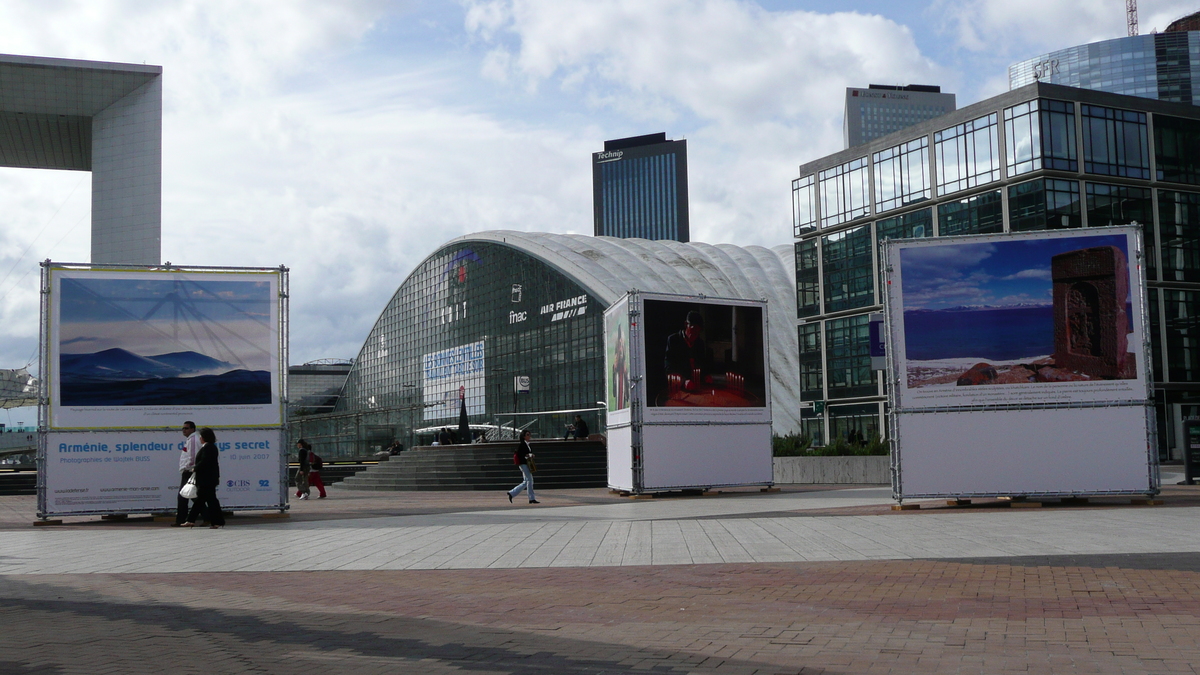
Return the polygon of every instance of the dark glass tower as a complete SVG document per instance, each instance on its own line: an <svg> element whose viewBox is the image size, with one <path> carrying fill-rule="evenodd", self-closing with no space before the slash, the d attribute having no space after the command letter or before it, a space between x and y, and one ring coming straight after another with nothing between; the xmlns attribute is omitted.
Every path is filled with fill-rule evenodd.
<svg viewBox="0 0 1200 675"><path fill-rule="evenodd" d="M593 153L593 179L594 235L688 242L690 237L689 227L686 140L668 141L664 132L642 136L606 141L603 152Z"/></svg>

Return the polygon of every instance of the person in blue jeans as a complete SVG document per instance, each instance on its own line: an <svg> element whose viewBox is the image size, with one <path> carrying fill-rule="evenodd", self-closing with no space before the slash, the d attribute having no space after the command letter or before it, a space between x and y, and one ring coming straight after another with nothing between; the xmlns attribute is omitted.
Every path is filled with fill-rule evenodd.
<svg viewBox="0 0 1200 675"><path fill-rule="evenodd" d="M506 493L510 502L524 490L528 489L529 504L539 504L535 497L533 475L528 463L529 459L534 456L528 443L532 433L527 430L522 433L520 443L514 455L514 462L518 465L523 477L523 482Z"/></svg>

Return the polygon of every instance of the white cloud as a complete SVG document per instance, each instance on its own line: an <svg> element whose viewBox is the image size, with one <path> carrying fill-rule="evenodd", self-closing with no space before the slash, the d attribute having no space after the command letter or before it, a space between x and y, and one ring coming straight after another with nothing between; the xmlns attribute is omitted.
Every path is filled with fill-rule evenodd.
<svg viewBox="0 0 1200 675"><path fill-rule="evenodd" d="M841 111L844 86L927 80L940 70L920 54L908 29L882 17L854 13L768 12L754 4L729 0L665 0L650 3L638 1L488 0L469 4L467 28L504 55L512 72L534 84L557 77L576 86L616 88L622 96L666 98L682 109L707 120L736 124L774 118L816 118Z"/></svg>
<svg viewBox="0 0 1200 675"><path fill-rule="evenodd" d="M971 50L1003 55L1014 61L1020 61L1047 52L1097 41L1127 36L1125 4L1111 0L1061 0L1054 2L1038 0L935 0L926 14L942 23L962 47ZM1144 34L1154 29L1163 30L1171 21L1196 10L1195 4L1184 0L1143 0L1139 4L1139 31Z"/></svg>

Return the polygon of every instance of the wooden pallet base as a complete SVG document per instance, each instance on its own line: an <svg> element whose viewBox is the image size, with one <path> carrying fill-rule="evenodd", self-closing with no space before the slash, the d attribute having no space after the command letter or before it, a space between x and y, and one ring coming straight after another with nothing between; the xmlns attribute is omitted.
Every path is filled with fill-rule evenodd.
<svg viewBox="0 0 1200 675"><path fill-rule="evenodd" d="M891 506L891 510L895 511L918 510L921 508L921 504L896 504Z"/></svg>
<svg viewBox="0 0 1200 675"><path fill-rule="evenodd" d="M43 520L39 520L32 522L33 526L47 526L62 525L63 521L60 519L47 519Z"/></svg>

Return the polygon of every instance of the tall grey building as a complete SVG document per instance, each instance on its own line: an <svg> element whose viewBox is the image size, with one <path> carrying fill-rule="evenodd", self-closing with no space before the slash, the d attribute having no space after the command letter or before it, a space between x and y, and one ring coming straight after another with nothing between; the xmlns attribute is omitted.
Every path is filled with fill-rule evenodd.
<svg viewBox="0 0 1200 675"><path fill-rule="evenodd" d="M689 223L686 140L668 141L664 132L648 135L605 141L603 152L593 153L594 235L688 242L690 238Z"/></svg>
<svg viewBox="0 0 1200 675"><path fill-rule="evenodd" d="M869 314L883 309L878 250L883 240L1136 224L1144 228L1153 387L1162 459L1178 459L1186 443L1183 421L1200 418L1200 190L1200 107L1190 105L1035 82L883 138L803 164L793 185L794 226L801 400L822 403L801 410L803 430L819 442L856 432L885 434L886 389L870 359Z"/></svg>
<svg viewBox="0 0 1200 675"><path fill-rule="evenodd" d="M1200 104L1200 29L1200 12L1175 21L1162 33L1124 37L1071 47L1040 55L1009 66L1010 90L1038 81L1167 101Z"/></svg>
<svg viewBox="0 0 1200 675"><path fill-rule="evenodd" d="M949 113L956 109L955 94L941 93L940 86L926 85L895 86L872 84L867 89L847 87L843 128L845 147L850 148L896 132L918 123Z"/></svg>

